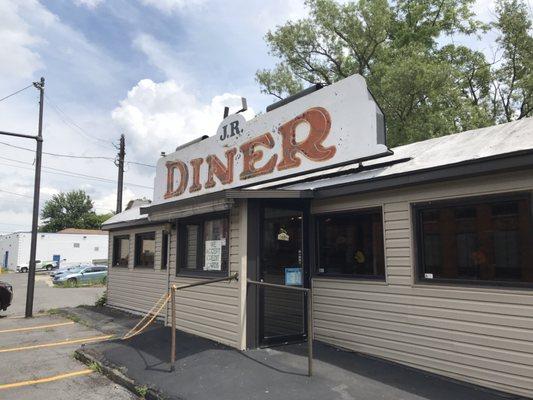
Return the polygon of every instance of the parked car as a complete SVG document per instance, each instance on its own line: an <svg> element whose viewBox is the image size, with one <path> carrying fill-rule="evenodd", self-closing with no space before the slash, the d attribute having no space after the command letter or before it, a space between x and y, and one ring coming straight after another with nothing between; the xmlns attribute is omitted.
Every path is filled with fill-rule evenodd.
<svg viewBox="0 0 533 400"><path fill-rule="evenodd" d="M36 271L39 270L43 270L50 271L58 268L58 262L56 261L46 261L36 260ZM21 264L16 267L16 271L19 272L25 273L29 271L29 263L25 264Z"/></svg>
<svg viewBox="0 0 533 400"><path fill-rule="evenodd" d="M13 297L13 289L11 285L5 282L0 281L0 310L1 310L5 311L11 304Z"/></svg>
<svg viewBox="0 0 533 400"><path fill-rule="evenodd" d="M63 274L69 271L72 271L83 267L96 266L94 265L89 263L85 263L79 262L78 263L74 263L62 264L61 265L58 269L52 270L49 275L53 278L54 277L59 274Z"/></svg>
<svg viewBox="0 0 533 400"><path fill-rule="evenodd" d="M108 269L106 266L82 266L84 267L79 267L54 276L53 281L54 284L60 284L67 283L76 285L77 284L100 282L105 283L107 279Z"/></svg>

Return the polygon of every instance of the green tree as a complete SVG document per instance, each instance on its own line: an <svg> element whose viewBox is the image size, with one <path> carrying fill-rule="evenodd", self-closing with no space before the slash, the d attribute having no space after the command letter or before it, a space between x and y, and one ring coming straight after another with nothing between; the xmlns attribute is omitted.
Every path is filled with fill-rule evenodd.
<svg viewBox="0 0 533 400"><path fill-rule="evenodd" d="M90 197L82 190L77 190L66 193L62 192L54 196L46 202L41 213L41 217L44 222L40 229L43 232L56 232L66 228L95 229L99 229L104 222L113 215L112 213L106 214L96 214L93 210L93 203Z"/></svg>
<svg viewBox="0 0 533 400"><path fill-rule="evenodd" d="M494 107L493 111L497 120L501 122L505 122L532 115L533 111L533 38L531 34L532 24L531 16L525 3L517 0L499 1L496 8L497 20L492 25L500 32L497 42L503 52L501 65L495 70L494 91Z"/></svg>
<svg viewBox="0 0 533 400"><path fill-rule="evenodd" d="M271 53L281 61L273 68L257 71L256 78L263 92L281 98L297 92L311 83L329 84L355 73L364 76L370 89L382 107L387 117L389 145L396 145L489 125L502 121L531 115L531 25L525 5L521 0L499 0L497 22L489 26L477 21L475 15L470 11L475 0L361 0L340 5L333 0L308 0L309 16L297 21L290 21L267 34L266 39ZM450 44L457 35L481 35L491 27L499 31L498 47L503 51L501 62L490 64L482 53L460 45ZM520 66L513 75L509 73L513 66ZM513 63L513 54L520 54Z"/></svg>

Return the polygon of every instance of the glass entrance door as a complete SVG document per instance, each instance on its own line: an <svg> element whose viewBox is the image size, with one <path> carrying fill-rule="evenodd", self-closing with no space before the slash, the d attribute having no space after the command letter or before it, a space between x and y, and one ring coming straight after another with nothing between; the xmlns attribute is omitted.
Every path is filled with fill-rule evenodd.
<svg viewBox="0 0 533 400"><path fill-rule="evenodd" d="M263 207L262 212L262 222L259 277L264 282L281 285L298 286L307 286L303 258L303 219L304 215L303 210L271 207ZM259 287L259 304L260 318L259 322L260 334L260 345L268 345L301 340L305 337L306 332L305 309L305 298L302 292L289 290L281 288Z"/></svg>

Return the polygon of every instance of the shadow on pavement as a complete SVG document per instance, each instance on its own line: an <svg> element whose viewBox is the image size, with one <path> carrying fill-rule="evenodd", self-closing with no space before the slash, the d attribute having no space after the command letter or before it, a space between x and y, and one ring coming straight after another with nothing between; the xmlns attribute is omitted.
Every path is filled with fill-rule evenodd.
<svg viewBox="0 0 533 400"><path fill-rule="evenodd" d="M170 328L158 325L146 332L125 341L119 340L83 346L82 351L104 364L118 368L138 384L150 387L172 399L289 399L293 400L352 399L394 399L417 400L421 399L442 400L490 400L519 399L520 397L492 391L476 386L465 384L386 361L339 349L319 342L315 343L314 377L308 378L307 373L307 344L296 344L264 349L256 349L242 352L204 338L178 331L175 370L171 372L169 362L170 352Z"/></svg>

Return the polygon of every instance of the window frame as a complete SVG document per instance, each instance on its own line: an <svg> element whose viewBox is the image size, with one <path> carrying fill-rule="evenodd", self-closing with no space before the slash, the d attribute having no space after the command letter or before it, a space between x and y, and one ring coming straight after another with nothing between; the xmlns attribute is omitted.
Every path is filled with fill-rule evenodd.
<svg viewBox="0 0 533 400"><path fill-rule="evenodd" d="M170 242L171 234L169 231L163 230L161 233L161 257L160 268L161 270L165 270L169 269L170 251Z"/></svg>
<svg viewBox="0 0 533 400"><path fill-rule="evenodd" d="M529 234L533 239L533 214L532 193L528 191L519 191L485 195L467 196L440 200L411 203L411 211L413 231L413 252L415 259L413 263L415 284L428 285L445 285L457 287L482 287L528 289L533 288L533 282L513 282L509 281L464 279L428 278L424 277L425 272L423 262L424 258L423 253L424 248L422 220L420 216L422 211L429 209L451 207L466 206L483 203L487 204L505 201L515 201L526 200L529 205Z"/></svg>
<svg viewBox="0 0 533 400"><path fill-rule="evenodd" d="M229 252L230 246L230 214L228 210L225 212L221 212L205 214L189 217L178 221L177 226L177 239L176 272L176 276L187 277L222 277L230 275L230 256ZM193 225L197 224L199 227L197 235L200 239L197 244L197 258L204 261L204 224L209 220L226 219L228 229L226 243L228 250L227 270L215 271L205 271L198 268L194 269L189 269L185 268L185 262L186 254L185 250L184 233L187 225Z"/></svg>
<svg viewBox="0 0 533 400"><path fill-rule="evenodd" d="M385 238L385 231L383 211L383 206L373 206L371 207L359 208L339 211L318 213L313 215L314 223L314 238L316 245L315 244L314 264L312 270L312 274L313 278L328 279L338 279L360 281L366 282L387 283L387 270ZM320 219L330 216L337 216L359 214L370 214L372 213L377 213L381 216L382 236L383 263L384 267L384 272L383 276L370 275L354 274L324 273L319 273L320 259L320 231L319 227Z"/></svg>
<svg viewBox="0 0 533 400"><path fill-rule="evenodd" d="M113 245L112 264L112 268L129 268L131 253L130 243L131 239L130 234L124 234L122 235L114 235L113 238ZM128 261L127 265L115 265L115 262L117 254L117 250L116 241L120 240L124 240L122 239L127 239L128 241Z"/></svg>
<svg viewBox="0 0 533 400"><path fill-rule="evenodd" d="M145 232L139 232L134 235L134 268L147 269L155 269L155 264L156 248L155 244L156 238L156 231L147 231ZM152 265L150 266L141 265L139 262L140 260L140 240L138 243L138 239L143 239L143 236L149 236L148 235L153 236L154 244L154 260Z"/></svg>

